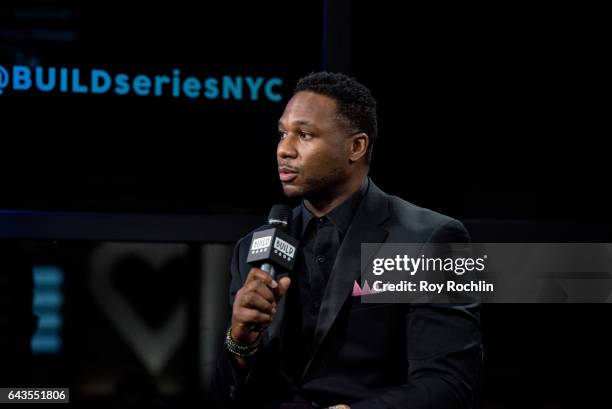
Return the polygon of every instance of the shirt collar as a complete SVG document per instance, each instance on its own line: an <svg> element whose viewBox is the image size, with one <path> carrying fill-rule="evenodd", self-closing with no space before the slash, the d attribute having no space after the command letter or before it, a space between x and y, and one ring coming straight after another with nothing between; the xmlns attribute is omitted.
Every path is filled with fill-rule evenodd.
<svg viewBox="0 0 612 409"><path fill-rule="evenodd" d="M360 204L368 189L369 185L369 179L367 176L362 183L360 189L354 193L348 198L325 215L334 225L340 232L343 237L345 235ZM315 217L305 205L303 199L301 203L302 211L302 228L301 235L303 237L309 224Z"/></svg>

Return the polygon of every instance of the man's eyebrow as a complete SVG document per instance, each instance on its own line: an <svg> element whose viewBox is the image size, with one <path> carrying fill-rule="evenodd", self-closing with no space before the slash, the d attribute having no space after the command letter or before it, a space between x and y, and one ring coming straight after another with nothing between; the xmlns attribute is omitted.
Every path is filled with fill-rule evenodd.
<svg viewBox="0 0 612 409"><path fill-rule="evenodd" d="M293 124L297 125L304 126L316 127L316 125L312 122L305 120L298 120L293 122ZM278 126L282 128L283 124L281 120L278 121Z"/></svg>

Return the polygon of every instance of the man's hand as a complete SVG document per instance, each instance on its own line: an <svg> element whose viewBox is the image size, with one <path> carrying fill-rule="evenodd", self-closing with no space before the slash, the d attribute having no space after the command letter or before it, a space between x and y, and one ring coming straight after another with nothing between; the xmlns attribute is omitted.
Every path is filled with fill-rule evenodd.
<svg viewBox="0 0 612 409"><path fill-rule="evenodd" d="M273 280L269 273L257 268L252 268L249 273L243 286L237 293L233 304L231 334L232 338L237 342L243 344L251 344L257 339L259 332L269 326L275 316L277 303L280 298L285 295L291 282L289 277L283 277L277 282ZM259 331L252 330L253 327L257 327Z"/></svg>

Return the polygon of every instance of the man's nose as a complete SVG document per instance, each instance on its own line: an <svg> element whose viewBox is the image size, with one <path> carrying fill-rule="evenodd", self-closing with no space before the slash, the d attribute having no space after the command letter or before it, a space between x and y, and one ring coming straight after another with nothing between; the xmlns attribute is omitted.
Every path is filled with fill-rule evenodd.
<svg viewBox="0 0 612 409"><path fill-rule="evenodd" d="M287 135L285 138L280 140L277 149L277 157L281 158L285 158L289 157L293 158L297 157L297 151L294 145L293 138L291 135Z"/></svg>

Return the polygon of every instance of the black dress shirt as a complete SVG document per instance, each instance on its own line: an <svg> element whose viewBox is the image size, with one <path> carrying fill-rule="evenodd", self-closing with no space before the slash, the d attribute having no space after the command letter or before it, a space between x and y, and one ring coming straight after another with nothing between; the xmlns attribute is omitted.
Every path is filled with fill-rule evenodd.
<svg viewBox="0 0 612 409"><path fill-rule="evenodd" d="M286 317L287 351L287 363L297 382L312 352L312 345L314 332L323 296L339 249L362 199L367 191L369 181L366 177L360 189L326 215L319 218L315 217L302 202L302 221L298 267L293 277L287 300L289 313Z"/></svg>

